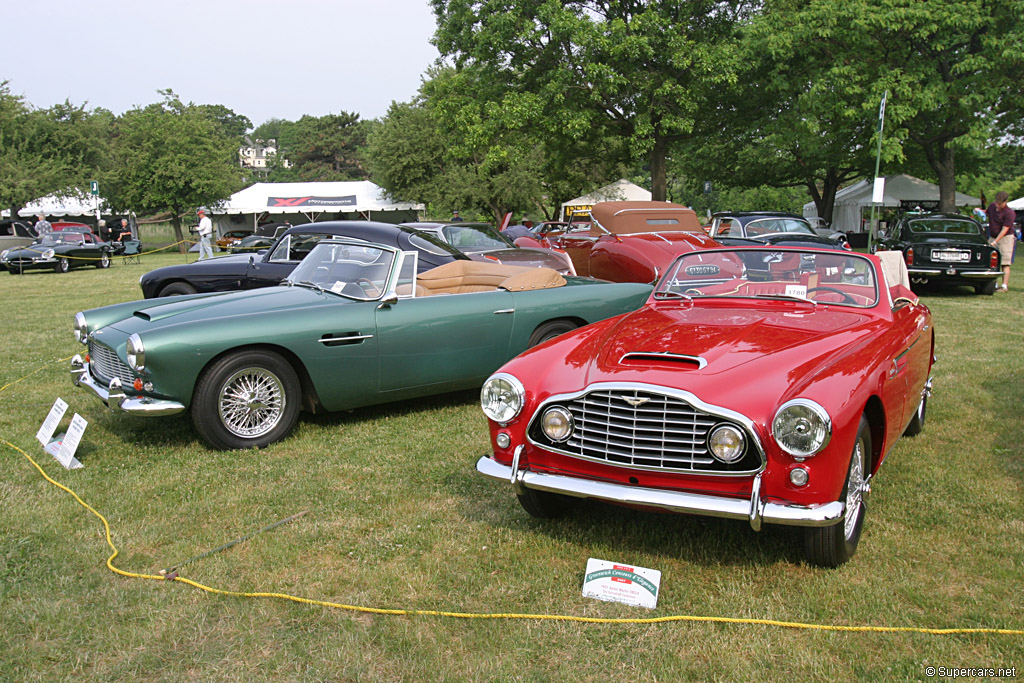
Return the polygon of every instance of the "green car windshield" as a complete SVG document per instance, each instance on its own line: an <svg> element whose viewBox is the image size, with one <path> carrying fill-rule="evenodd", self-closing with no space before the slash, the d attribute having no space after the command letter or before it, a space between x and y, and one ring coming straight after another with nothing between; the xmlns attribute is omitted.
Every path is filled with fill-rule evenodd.
<svg viewBox="0 0 1024 683"><path fill-rule="evenodd" d="M848 252L819 250L736 249L698 251L680 256L669 268L654 292L655 299L770 299L807 301L811 303L872 308L878 300L878 280L873 263L861 255Z"/></svg>
<svg viewBox="0 0 1024 683"><path fill-rule="evenodd" d="M317 244L285 280L284 284L308 286L349 298L368 301L381 298L387 290L395 264L401 252L378 245L330 241L325 240Z"/></svg>

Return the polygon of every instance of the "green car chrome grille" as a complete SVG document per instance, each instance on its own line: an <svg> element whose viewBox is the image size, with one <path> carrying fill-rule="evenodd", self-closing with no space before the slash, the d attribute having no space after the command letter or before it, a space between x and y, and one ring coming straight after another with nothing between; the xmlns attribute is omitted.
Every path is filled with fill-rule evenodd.
<svg viewBox="0 0 1024 683"><path fill-rule="evenodd" d="M115 377L120 379L123 385L130 386L134 380L134 375L129 367L121 361L114 350L102 344L89 340L90 365L93 375L105 384Z"/></svg>
<svg viewBox="0 0 1024 683"><path fill-rule="evenodd" d="M707 435L717 425L730 424L747 434L741 425L698 409L678 397L641 390L594 390L572 399L552 401L537 411L528 431L530 440L546 449L567 455L629 468L666 471L735 474L758 471L761 464L760 455L748 437L746 452L736 463L725 464L712 457L707 446ZM540 417L547 408L556 405L564 407L573 415L574 427L571 437L562 442L553 442L542 432Z"/></svg>

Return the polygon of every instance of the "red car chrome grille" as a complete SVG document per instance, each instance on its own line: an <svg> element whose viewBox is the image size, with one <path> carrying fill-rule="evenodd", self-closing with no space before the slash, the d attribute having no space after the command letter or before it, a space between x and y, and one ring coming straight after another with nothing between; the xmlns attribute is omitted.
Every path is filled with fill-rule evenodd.
<svg viewBox="0 0 1024 683"><path fill-rule="evenodd" d="M114 350L104 345L90 340L89 345L90 364L94 377L106 384L112 379L118 377L124 386L131 386L135 377L130 368L121 361Z"/></svg>
<svg viewBox="0 0 1024 683"><path fill-rule="evenodd" d="M735 421L696 408L686 401L674 396L647 391L626 389L592 391L574 398L549 402L537 411L528 431L530 440L543 448L567 455L635 469L732 474L750 473L761 469L761 456L750 438L749 431ZM712 428L722 424L732 424L748 436L746 452L736 463L728 464L716 460L708 450L707 437ZM574 427L571 436L563 442L554 442L542 432L540 417L545 410L556 405L564 407L573 415Z"/></svg>

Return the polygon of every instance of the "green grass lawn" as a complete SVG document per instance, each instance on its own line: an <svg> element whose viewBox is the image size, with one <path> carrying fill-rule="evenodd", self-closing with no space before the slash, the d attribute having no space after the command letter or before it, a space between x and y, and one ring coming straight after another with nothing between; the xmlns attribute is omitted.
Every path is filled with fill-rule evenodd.
<svg viewBox="0 0 1024 683"><path fill-rule="evenodd" d="M299 519L182 567L181 577L225 591L277 593L373 609L434 610L479 614L521 613L628 619L690 615L851 626L1024 629L1024 265L1016 269L1009 293L978 297L968 288L927 290L922 296L933 310L938 342L934 392L924 433L898 443L873 484L864 535L854 561L834 571L803 563L798 530L771 526L757 534L742 522L651 514L585 503L562 520L530 519L508 488L478 476L473 464L489 445L475 391L312 418L304 414L292 436L260 452L211 452L201 445L187 418L145 419L113 414L71 383L65 359L81 350L70 333L76 311L139 298L138 277L148 269L195 258L163 253L144 256L140 265L15 276L0 272L0 316L4 351L0 367L0 438L30 454L51 478L70 488L109 521L120 570L149 576L293 514L309 511ZM1024 635L841 632L729 623L590 624L573 621L379 614L279 599L212 594L178 582L128 578L109 571L102 523L65 492L52 485L15 449L0 443L0 681L508 680L543 681L929 680L925 667L1024 667ZM661 570L661 595L654 611L582 598L583 571L589 556ZM85 468L68 472L43 451L34 436L57 396L65 401L89 422L78 456Z"/></svg>

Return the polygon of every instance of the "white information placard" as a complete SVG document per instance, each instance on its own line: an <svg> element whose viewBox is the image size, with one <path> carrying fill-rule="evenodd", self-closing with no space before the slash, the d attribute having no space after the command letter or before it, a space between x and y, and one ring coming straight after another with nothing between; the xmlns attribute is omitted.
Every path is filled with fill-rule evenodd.
<svg viewBox="0 0 1024 683"><path fill-rule="evenodd" d="M78 414L75 413L66 434L61 443L60 448L55 457L63 465L69 469L74 469L82 466L80 462L74 457L88 422Z"/></svg>
<svg viewBox="0 0 1024 683"><path fill-rule="evenodd" d="M872 204L884 204L884 193L885 177L878 177L874 179L872 198Z"/></svg>
<svg viewBox="0 0 1024 683"><path fill-rule="evenodd" d="M40 444L45 448L52 438L56 430L68 407L67 403L58 397L52 407L37 433L36 437Z"/></svg>
<svg viewBox="0 0 1024 683"><path fill-rule="evenodd" d="M589 558L587 564L582 595L588 597L652 609L656 607L660 589L661 571L630 565Z"/></svg>

